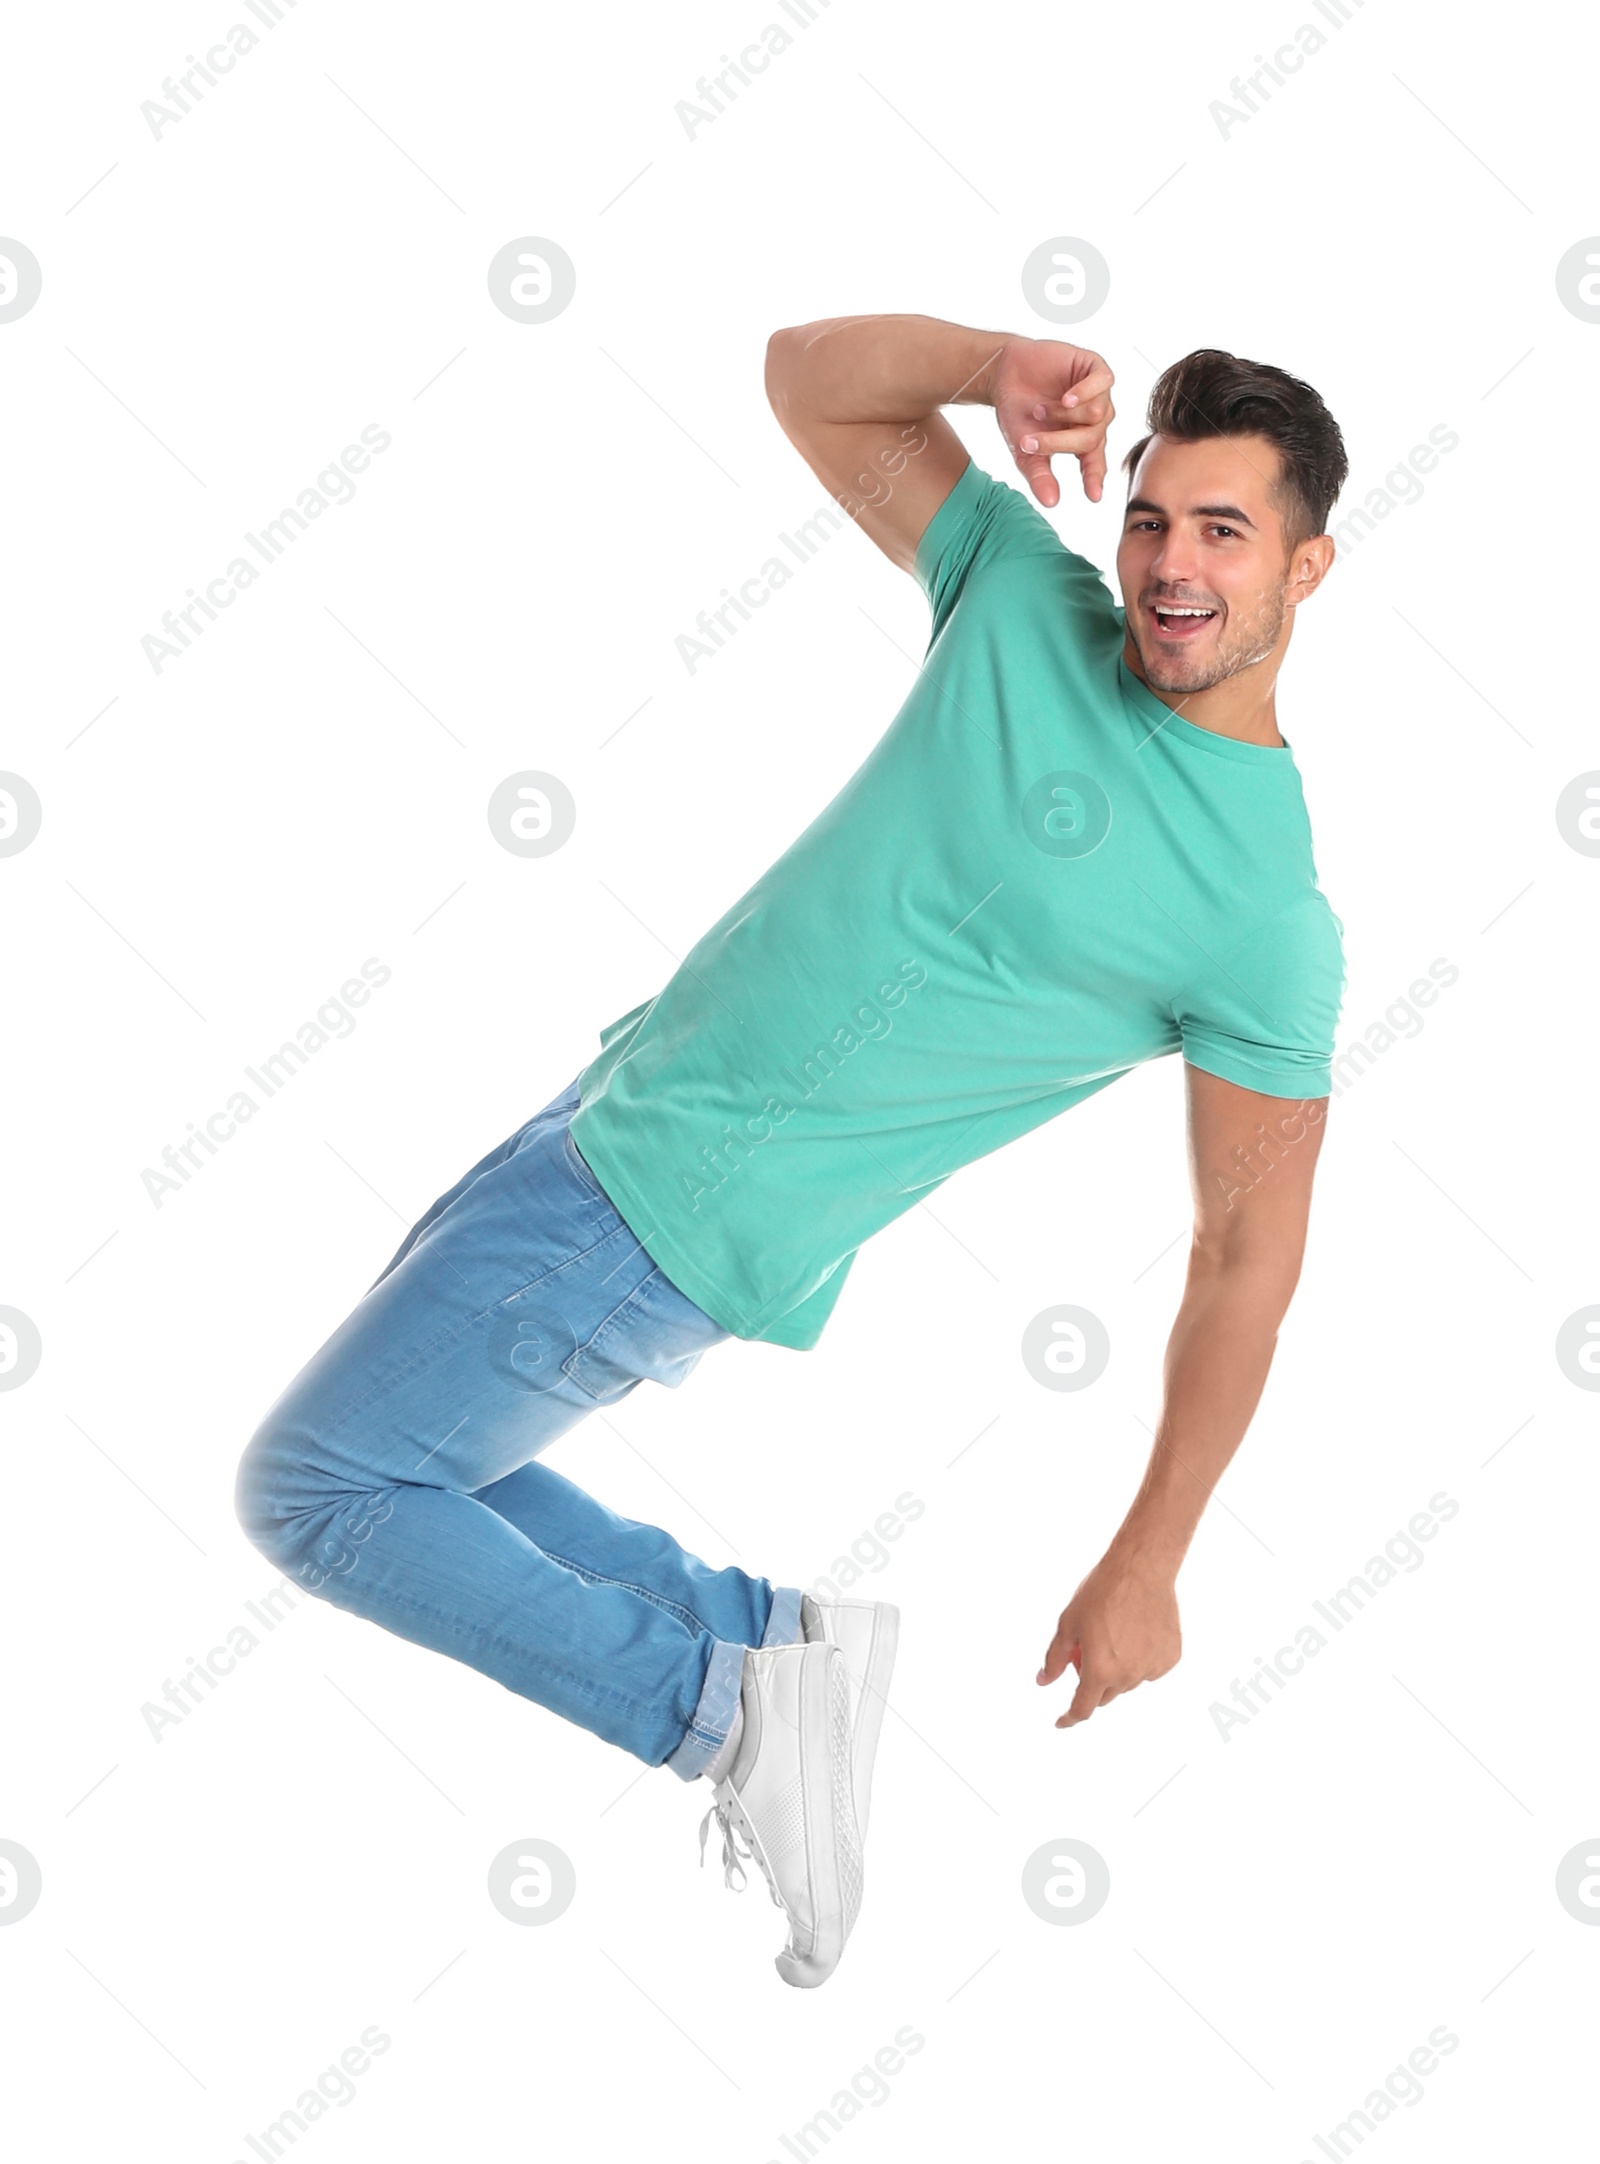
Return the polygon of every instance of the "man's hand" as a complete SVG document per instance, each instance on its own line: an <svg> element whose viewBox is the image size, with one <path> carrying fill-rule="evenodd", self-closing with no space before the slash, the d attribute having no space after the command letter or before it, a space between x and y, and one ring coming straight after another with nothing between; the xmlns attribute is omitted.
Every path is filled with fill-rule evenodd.
<svg viewBox="0 0 1600 2164"><path fill-rule="evenodd" d="M1015 337L1008 340L988 376L988 392L1006 446L1037 500L1048 509L1060 501L1060 489L1050 465L1054 454L1077 456L1085 492L1090 501L1100 502L1106 473L1105 438L1114 410L1110 395L1114 377L1106 362L1094 352L1055 341Z"/></svg>
<svg viewBox="0 0 1600 2164"><path fill-rule="evenodd" d="M949 405L992 405L1007 447L1039 504L1052 509L1061 498L1050 460L1058 454L1078 456L1087 497L1100 502L1106 470L1105 434L1112 417L1112 372L1098 355L1063 343L965 327L922 316L833 317L777 330L768 342L765 381L774 412L788 437L833 498L895 565L912 572L922 535L970 462L967 450L941 409Z"/></svg>
<svg viewBox="0 0 1600 2164"><path fill-rule="evenodd" d="M1181 1656L1181 1636L1174 1573L1145 1554L1113 1545L1080 1585L1065 1610L1036 1681L1043 1686L1059 1679L1071 1661L1079 1673L1078 1685L1068 1711L1055 1722L1059 1728L1075 1725L1122 1693L1168 1672Z"/></svg>

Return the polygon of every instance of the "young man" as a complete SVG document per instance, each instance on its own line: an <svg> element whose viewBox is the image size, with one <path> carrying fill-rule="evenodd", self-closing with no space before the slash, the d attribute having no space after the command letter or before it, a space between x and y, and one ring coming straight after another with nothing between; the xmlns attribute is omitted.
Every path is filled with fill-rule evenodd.
<svg viewBox="0 0 1600 2164"><path fill-rule="evenodd" d="M711 1781L729 1884L753 1856L790 1923L779 1974L812 1986L833 1972L858 1911L872 1765L896 1638L893 1607L813 1597L695 1559L660 1530L621 1518L538 1460L549 1441L648 1378L672 1387L728 1335L814 1347L861 1243L951 1174L1156 1057L1183 1052L1195 1221L1185 1291L1165 1360L1165 1404L1147 1471L1118 1534L1063 1610L1037 1680L1078 1672L1064 1727L1173 1666L1181 1650L1175 1578L1206 1501L1252 1418L1300 1267L1344 980L1340 924L1318 887L1299 773L1276 721L1275 688L1296 616L1333 561L1327 518L1347 468L1338 428L1313 390L1279 370L1203 350L1166 371L1135 450L1117 567L1125 609L1025 496L974 466L939 408L985 402L1038 502L1058 502L1053 457L1076 456L1089 499L1102 497L1112 374L1094 353L907 316L822 321L772 338L767 383L780 423L827 489L930 597L933 635L917 683L867 761L773 867L707 932L661 991L610 1026L584 1073L433 1205L367 1295L265 1416L238 1473L240 1520L273 1563L337 1605L468 1664L652 1764Z"/></svg>

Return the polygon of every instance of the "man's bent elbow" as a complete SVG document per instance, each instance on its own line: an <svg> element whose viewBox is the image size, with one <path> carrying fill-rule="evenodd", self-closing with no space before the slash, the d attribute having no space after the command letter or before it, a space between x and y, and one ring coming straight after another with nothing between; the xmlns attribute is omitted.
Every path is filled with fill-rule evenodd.
<svg viewBox="0 0 1600 2164"><path fill-rule="evenodd" d="M1190 1275L1211 1278L1242 1292L1247 1290L1264 1311L1275 1311L1279 1318L1287 1312L1300 1278L1304 1256L1304 1242L1264 1244L1196 1226L1191 1243Z"/></svg>
<svg viewBox="0 0 1600 2164"><path fill-rule="evenodd" d="M796 360L802 343L802 327L793 326L777 329L770 335L766 347L764 369L764 387L770 404L776 412L789 395L793 384Z"/></svg>

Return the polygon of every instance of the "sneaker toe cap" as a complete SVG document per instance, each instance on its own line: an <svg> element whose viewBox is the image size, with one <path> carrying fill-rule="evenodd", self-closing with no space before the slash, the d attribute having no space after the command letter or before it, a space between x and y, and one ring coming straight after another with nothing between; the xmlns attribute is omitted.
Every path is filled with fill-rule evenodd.
<svg viewBox="0 0 1600 2164"><path fill-rule="evenodd" d="M838 1963L838 1954L826 1958L815 1955L798 1955L788 1949L775 1956L775 1966L780 1976L787 1984L799 1988L813 1988L825 1982L832 1974Z"/></svg>

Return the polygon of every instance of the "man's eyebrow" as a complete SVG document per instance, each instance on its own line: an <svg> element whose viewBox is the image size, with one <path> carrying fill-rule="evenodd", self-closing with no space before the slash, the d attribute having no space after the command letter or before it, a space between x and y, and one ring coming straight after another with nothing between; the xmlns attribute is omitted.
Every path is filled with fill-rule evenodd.
<svg viewBox="0 0 1600 2164"><path fill-rule="evenodd" d="M1222 518L1256 530L1255 523L1236 505L1216 504L1196 506L1193 515L1203 517ZM1167 515L1162 506L1148 499L1137 497L1129 500L1125 508L1125 516L1153 513L1160 516Z"/></svg>

